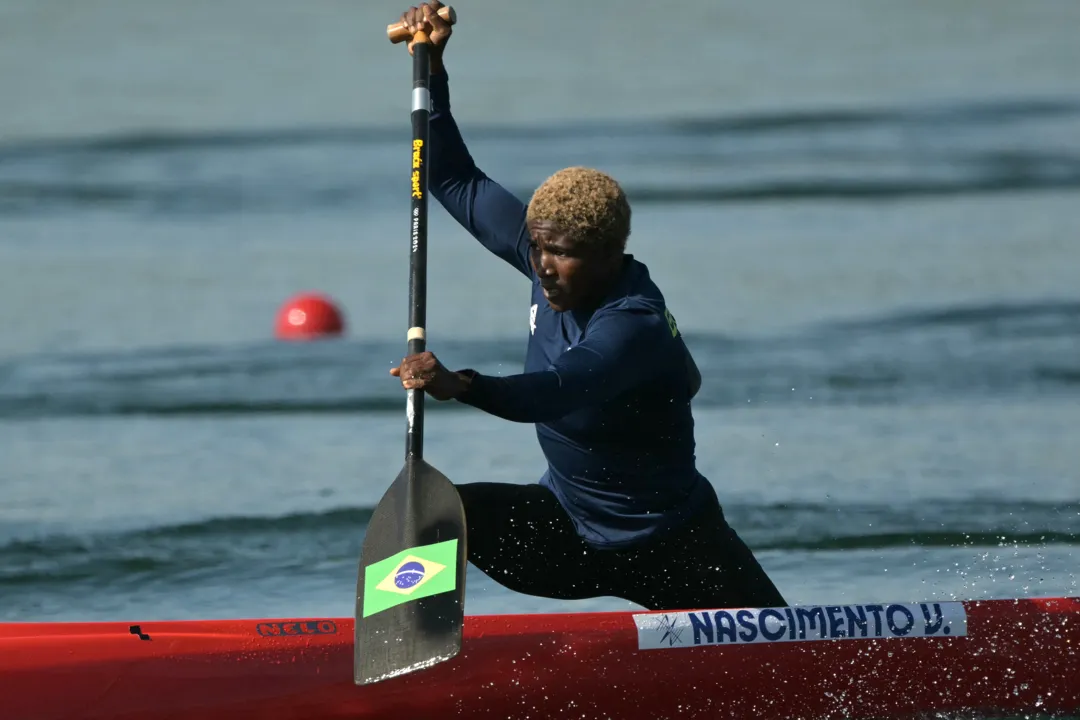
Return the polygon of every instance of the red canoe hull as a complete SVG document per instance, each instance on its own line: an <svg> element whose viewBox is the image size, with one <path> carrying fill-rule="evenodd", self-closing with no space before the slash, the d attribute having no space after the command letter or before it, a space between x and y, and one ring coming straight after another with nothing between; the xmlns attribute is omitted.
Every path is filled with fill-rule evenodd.
<svg viewBox="0 0 1080 720"><path fill-rule="evenodd" d="M424 671L360 688L352 683L352 619L153 621L130 623L0 623L0 714L7 720L190 720L298 720L459 717L678 718L747 717L763 718L908 717L928 712L1080 712L1080 598L1056 598L932 604L824 607L813 610L715 611L689 613L598 613L467 617L462 652L454 659Z"/></svg>

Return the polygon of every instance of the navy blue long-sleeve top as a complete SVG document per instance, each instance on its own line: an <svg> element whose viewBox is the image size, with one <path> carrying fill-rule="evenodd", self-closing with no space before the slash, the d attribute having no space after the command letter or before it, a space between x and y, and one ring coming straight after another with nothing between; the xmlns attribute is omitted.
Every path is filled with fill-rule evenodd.
<svg viewBox="0 0 1080 720"><path fill-rule="evenodd" d="M528 342L524 373L500 378L473 373L470 388L458 400L506 420L533 423L549 467L539 482L553 491L586 542L597 547L630 547L679 526L697 508L716 500L712 485L697 471L691 399L700 380L676 323L646 266L626 253L621 279L597 309L556 313L547 303L529 259L530 236L526 223L526 205L483 173L474 163L450 111L448 78L444 70L430 77L432 108L429 142L429 186L431 194L480 243L532 281Z"/></svg>

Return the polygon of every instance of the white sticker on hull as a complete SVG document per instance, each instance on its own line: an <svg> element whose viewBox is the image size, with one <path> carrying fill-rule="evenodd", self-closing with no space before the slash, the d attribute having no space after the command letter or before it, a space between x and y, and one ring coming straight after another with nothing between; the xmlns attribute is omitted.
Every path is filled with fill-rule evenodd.
<svg viewBox="0 0 1080 720"><path fill-rule="evenodd" d="M825 640L914 638L941 638L967 636L966 613L962 602L937 603L806 606L753 609L737 609L635 614L633 618L637 629L639 650L720 645L732 645Z"/></svg>

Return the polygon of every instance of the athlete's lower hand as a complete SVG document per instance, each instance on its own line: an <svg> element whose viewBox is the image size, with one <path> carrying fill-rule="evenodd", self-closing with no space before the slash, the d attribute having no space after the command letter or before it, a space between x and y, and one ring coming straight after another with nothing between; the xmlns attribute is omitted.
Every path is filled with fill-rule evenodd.
<svg viewBox="0 0 1080 720"><path fill-rule="evenodd" d="M404 389L422 389L437 400L443 401L455 398L467 390L468 382L463 376L444 367L432 352L426 351L405 357L399 367L390 369L390 374L401 379Z"/></svg>

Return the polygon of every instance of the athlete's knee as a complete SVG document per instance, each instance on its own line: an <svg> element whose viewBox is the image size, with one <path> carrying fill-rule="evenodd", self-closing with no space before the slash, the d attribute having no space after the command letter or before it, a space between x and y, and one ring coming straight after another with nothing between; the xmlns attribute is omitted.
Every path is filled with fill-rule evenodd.
<svg viewBox="0 0 1080 720"><path fill-rule="evenodd" d="M454 483L454 486L462 500L463 504L468 503L477 497L482 494L483 486L490 484L488 483Z"/></svg>
<svg viewBox="0 0 1080 720"><path fill-rule="evenodd" d="M493 487L496 483L476 482L474 483L454 484L457 490L466 514L467 522L471 516L480 517L492 509L493 501Z"/></svg>
<svg viewBox="0 0 1080 720"><path fill-rule="evenodd" d="M466 484L455 484L464 510L469 545L473 545L473 541L479 541L483 533L482 520L490 510L485 507L485 493L480 483L468 483Z"/></svg>
<svg viewBox="0 0 1080 720"><path fill-rule="evenodd" d="M505 547L510 538L504 537L508 532L507 522L513 515L508 489L515 487L503 483L487 482L477 482L456 485L465 513L467 559L483 571L488 572L493 564L500 564L504 563Z"/></svg>

